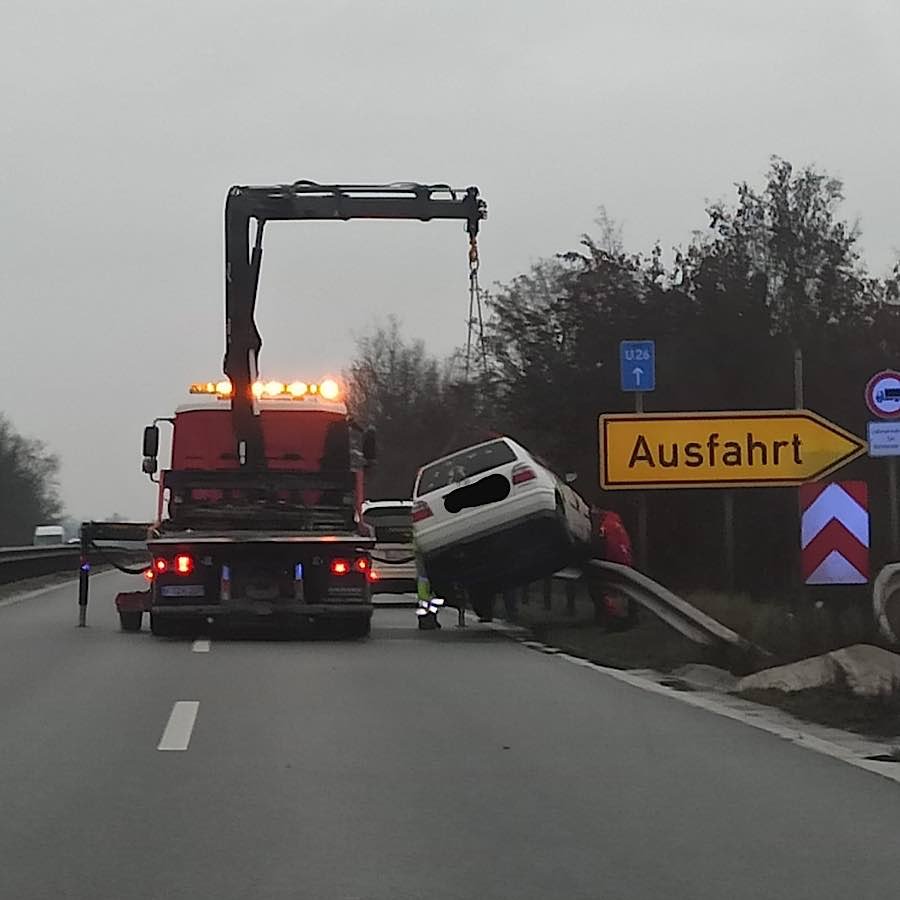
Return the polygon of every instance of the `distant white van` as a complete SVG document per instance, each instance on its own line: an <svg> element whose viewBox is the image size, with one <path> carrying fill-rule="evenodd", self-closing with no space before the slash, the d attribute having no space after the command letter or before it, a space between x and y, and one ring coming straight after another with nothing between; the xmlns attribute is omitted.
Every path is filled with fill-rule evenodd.
<svg viewBox="0 0 900 900"><path fill-rule="evenodd" d="M64 544L64 531L62 526L58 525L40 525L35 528L33 542L33 546L56 545Z"/></svg>

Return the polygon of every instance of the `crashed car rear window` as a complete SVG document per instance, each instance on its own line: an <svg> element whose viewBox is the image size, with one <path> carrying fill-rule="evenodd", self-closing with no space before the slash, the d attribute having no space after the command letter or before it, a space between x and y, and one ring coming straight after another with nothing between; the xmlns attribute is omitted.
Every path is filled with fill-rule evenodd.
<svg viewBox="0 0 900 900"><path fill-rule="evenodd" d="M374 527L377 541L383 543L412 543L412 528L411 511L409 507L399 507L389 508L385 507L367 510L363 515L364 521Z"/></svg>
<svg viewBox="0 0 900 900"><path fill-rule="evenodd" d="M423 469L418 483L417 496L421 496L473 476L510 462L514 462L517 458L511 447L502 439L487 444L461 451L445 459L427 466Z"/></svg>

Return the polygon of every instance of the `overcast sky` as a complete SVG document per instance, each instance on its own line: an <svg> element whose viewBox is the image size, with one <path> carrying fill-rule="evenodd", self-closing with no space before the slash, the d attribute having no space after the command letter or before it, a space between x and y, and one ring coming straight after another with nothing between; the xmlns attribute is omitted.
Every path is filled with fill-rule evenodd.
<svg viewBox="0 0 900 900"><path fill-rule="evenodd" d="M60 454L65 508L76 517L152 516L154 494L139 470L140 429L184 400L188 382L219 375L223 348L222 208L229 184L294 181L436 181L479 186L491 209L481 240L484 278L507 281L539 257L572 247L602 205L621 223L631 249L682 243L705 224L704 201L729 195L734 180L759 180L772 153L825 168L846 182L847 216L861 218L865 256L874 272L887 270L899 245L898 110L900 4L877 0L658 0L490 0L324 0L4 0L0 28L0 295L2 299L0 408L21 432L43 439ZM433 352L446 353L465 339L466 245L458 223L362 223L273 224L268 231L260 303L263 374L288 380L341 371L352 353L354 336L385 314L398 313L408 334L425 338Z"/></svg>

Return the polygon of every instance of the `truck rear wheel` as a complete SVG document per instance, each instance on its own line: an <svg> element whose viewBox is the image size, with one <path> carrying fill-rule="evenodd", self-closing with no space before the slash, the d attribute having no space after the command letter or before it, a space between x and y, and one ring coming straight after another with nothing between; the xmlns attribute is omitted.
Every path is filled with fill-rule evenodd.
<svg viewBox="0 0 900 900"><path fill-rule="evenodd" d="M368 637L371 632L371 616L366 615L351 619L346 626L345 633L349 639L362 639Z"/></svg>
<svg viewBox="0 0 900 900"><path fill-rule="evenodd" d="M150 615L150 629L153 636L166 637L175 636L179 630L179 622L171 618L156 616L151 612Z"/></svg>
<svg viewBox="0 0 900 900"><path fill-rule="evenodd" d="M139 610L119 610L120 626L122 631L131 632L138 632L142 629L143 612Z"/></svg>

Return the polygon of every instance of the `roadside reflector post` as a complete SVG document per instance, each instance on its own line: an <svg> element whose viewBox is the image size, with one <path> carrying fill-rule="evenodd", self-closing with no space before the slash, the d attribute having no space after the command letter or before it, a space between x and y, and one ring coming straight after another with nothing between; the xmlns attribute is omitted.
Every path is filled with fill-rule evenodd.
<svg viewBox="0 0 900 900"><path fill-rule="evenodd" d="M89 587L89 563L86 561L82 561L79 574L79 599L78 597L79 610L78 627L86 627L86 617L88 601Z"/></svg>
<svg viewBox="0 0 900 900"><path fill-rule="evenodd" d="M86 628L86 618L89 593L90 562L88 549L92 538L88 523L83 523L81 527L81 547L79 569L79 581L78 604L79 608L78 619L78 628Z"/></svg>

